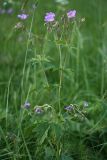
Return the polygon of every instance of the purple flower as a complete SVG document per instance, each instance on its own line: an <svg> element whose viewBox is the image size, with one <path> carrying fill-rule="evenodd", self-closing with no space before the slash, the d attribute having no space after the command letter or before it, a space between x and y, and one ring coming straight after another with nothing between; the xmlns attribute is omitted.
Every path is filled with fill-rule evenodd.
<svg viewBox="0 0 107 160"><path fill-rule="evenodd" d="M46 13L44 21L47 23L49 22L53 22L55 19L55 14L51 12L47 13Z"/></svg>
<svg viewBox="0 0 107 160"><path fill-rule="evenodd" d="M35 107L35 112L38 114L40 114L44 111L39 107L37 107L36 109Z"/></svg>
<svg viewBox="0 0 107 160"><path fill-rule="evenodd" d="M28 18L28 15L26 14L21 14L16 17L21 18L19 19L24 20Z"/></svg>
<svg viewBox="0 0 107 160"><path fill-rule="evenodd" d="M70 106L66 106L63 108L67 111L69 111L73 110L73 106L69 105Z"/></svg>
<svg viewBox="0 0 107 160"><path fill-rule="evenodd" d="M31 105L30 104L29 102L25 102L24 107L24 108L29 109Z"/></svg>
<svg viewBox="0 0 107 160"><path fill-rule="evenodd" d="M11 8L10 8L5 12L8 14L12 14L13 13L13 9Z"/></svg>
<svg viewBox="0 0 107 160"><path fill-rule="evenodd" d="M67 13L67 17L70 19L77 17L76 16L76 10L71 10Z"/></svg>

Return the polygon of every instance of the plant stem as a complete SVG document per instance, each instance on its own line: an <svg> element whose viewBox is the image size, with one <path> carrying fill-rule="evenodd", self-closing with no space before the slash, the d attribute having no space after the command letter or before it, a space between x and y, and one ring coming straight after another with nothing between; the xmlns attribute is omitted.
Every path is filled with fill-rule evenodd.
<svg viewBox="0 0 107 160"><path fill-rule="evenodd" d="M58 45L59 53L59 58L60 58L59 62L60 60L59 65L59 92L58 90L59 94L59 113L61 110L61 94L62 80L62 73L63 75L62 66L62 58L61 47L62 46Z"/></svg>

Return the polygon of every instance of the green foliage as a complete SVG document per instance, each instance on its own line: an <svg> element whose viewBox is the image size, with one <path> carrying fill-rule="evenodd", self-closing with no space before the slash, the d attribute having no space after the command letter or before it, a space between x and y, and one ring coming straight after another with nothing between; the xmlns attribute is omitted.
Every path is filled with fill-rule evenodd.
<svg viewBox="0 0 107 160"><path fill-rule="evenodd" d="M92 0L88 1L84 0L79 1L71 0L55 0L44 2L44 0L38 1L32 1L26 0L22 2L10 0L0 1L0 9L4 9L6 11L10 8L14 9L13 14L0 14L0 87L0 160L84 160L107 160L107 88L107 47L106 43L107 39L107 16L106 12L107 0ZM44 16L46 12L56 12L56 21L50 25L44 24ZM77 16L75 20L69 21L67 18L66 13L71 9L77 9ZM19 20L16 16L21 13L21 9L30 16L25 21ZM30 107L26 109L25 102L30 102ZM72 108L66 109L67 106ZM85 107L85 101L87 105Z"/></svg>

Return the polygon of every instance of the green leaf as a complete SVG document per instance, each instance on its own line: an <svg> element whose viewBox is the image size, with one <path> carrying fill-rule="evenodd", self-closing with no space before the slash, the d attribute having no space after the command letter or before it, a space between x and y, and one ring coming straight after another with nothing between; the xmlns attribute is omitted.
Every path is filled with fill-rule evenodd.
<svg viewBox="0 0 107 160"><path fill-rule="evenodd" d="M49 147L46 147L45 150L45 159L47 160L49 158L53 157L54 155L55 154L53 149Z"/></svg>
<svg viewBox="0 0 107 160"><path fill-rule="evenodd" d="M37 133L38 143L38 144L42 145L40 144L43 144L45 140L48 136L48 132L50 128L49 124L47 122L43 122L39 124L35 129L36 133Z"/></svg>
<svg viewBox="0 0 107 160"><path fill-rule="evenodd" d="M45 140L48 136L48 132L50 128L50 125L46 130L42 137L40 141L40 145L44 143Z"/></svg>
<svg viewBox="0 0 107 160"><path fill-rule="evenodd" d="M69 129L72 131L80 132L81 130L81 124L77 122L73 121L67 123Z"/></svg>
<svg viewBox="0 0 107 160"><path fill-rule="evenodd" d="M62 126L56 123L52 123L51 125L52 133L54 133L57 140L61 140L60 139L62 136L63 132L61 127Z"/></svg>
<svg viewBox="0 0 107 160"><path fill-rule="evenodd" d="M61 160L72 160L74 159L69 156L63 154L61 157Z"/></svg>

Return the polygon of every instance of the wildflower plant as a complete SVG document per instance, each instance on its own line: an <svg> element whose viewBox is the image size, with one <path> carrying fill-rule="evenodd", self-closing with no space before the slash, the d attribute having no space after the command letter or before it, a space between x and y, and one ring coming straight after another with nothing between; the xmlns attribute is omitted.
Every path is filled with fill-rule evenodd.
<svg viewBox="0 0 107 160"><path fill-rule="evenodd" d="M75 35L77 34L76 32L76 28L78 24L78 20L79 22L77 15L77 11L75 10L69 10L71 11L66 11L66 13L65 13L61 16L60 17L58 20L57 16L59 16L55 13L51 12L46 13L45 17L44 19L46 27L47 25L48 36L49 34L49 33L53 36L55 44L59 54L59 90L58 88L59 96L59 108L61 108L60 103L61 94L61 90L63 86L62 84L63 84L64 75L63 72L65 68L64 65L66 65L64 61L64 56L66 56L62 54L62 50L63 46L71 45L72 44L73 46L74 42L74 41L76 37Z"/></svg>
<svg viewBox="0 0 107 160"><path fill-rule="evenodd" d="M36 98L34 97L33 101L34 105L30 105L29 101L24 104L26 109L22 116L26 117L28 113L27 119L32 122L31 127L37 138L37 146L42 145L44 146L45 142L49 139L51 144L55 150L53 157L60 159L62 155L62 150L61 142L67 130L67 127L73 126L74 122L76 127L77 125L76 131L81 131L81 123L88 121L88 120L85 114L79 105L71 104L72 98L68 100L64 100L64 96L67 98L66 92L71 92L70 88L66 89L66 84L69 79L70 81L72 71L69 67L70 61L69 47L75 47L76 39L78 36L77 28L79 27L78 24L79 21L77 15L78 12L75 10L65 11L58 19L58 14L52 11L49 11L44 14L44 29L46 29L46 34L44 38L38 37L32 33L32 23L34 19L32 21L29 35L29 39L27 45L26 58L30 52L29 46L35 45L38 40L40 40L41 52L36 49L31 49L31 53L34 52L34 57L30 59L31 68L35 68L36 72L35 73L34 79L35 86L31 87L28 95L31 96L32 92L36 92ZM18 15L21 21L28 19L28 15L22 14ZM53 57L52 49L50 53L50 46L54 46L56 52ZM56 73L55 78L53 75L53 73ZM65 73L67 75L68 79L66 79ZM24 87L24 77L23 79L23 85ZM25 67L23 71L24 73L26 68ZM42 102L47 102L45 103L41 105ZM48 42L48 48L46 46ZM53 76L55 81L53 81ZM53 105L53 101L55 102ZM26 112L27 109L27 114Z"/></svg>

